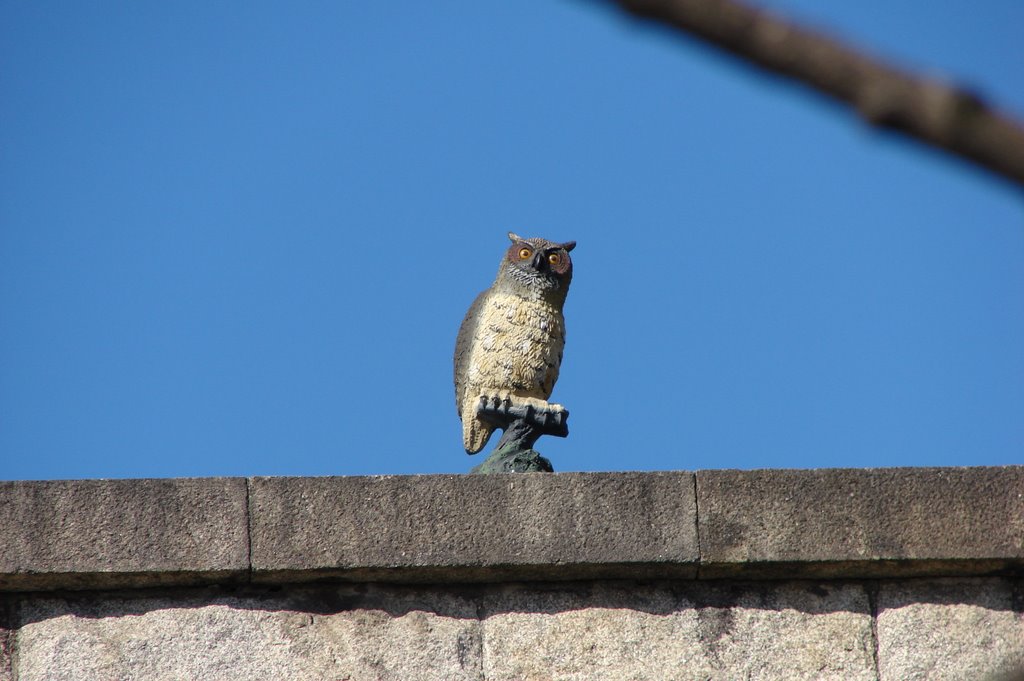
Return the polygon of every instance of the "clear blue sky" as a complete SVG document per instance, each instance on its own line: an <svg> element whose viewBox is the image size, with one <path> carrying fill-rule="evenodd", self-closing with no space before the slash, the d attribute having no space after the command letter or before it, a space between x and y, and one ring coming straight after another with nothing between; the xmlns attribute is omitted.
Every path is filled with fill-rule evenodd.
<svg viewBox="0 0 1024 681"><path fill-rule="evenodd" d="M577 242L563 373L552 398L571 410L569 439L543 438L538 447L562 471L1024 463L1024 195L1009 184L928 149L867 128L842 108L659 29L630 20L605 3L588 1L379 3L39 2L0 3L0 479L239 475L403 474L465 471L484 458L463 453L451 384L451 356L458 324L474 295L492 282L508 232ZM969 82L996 102L1024 117L1024 4L1018 0L831 2L782 0L767 3L912 68Z"/></svg>

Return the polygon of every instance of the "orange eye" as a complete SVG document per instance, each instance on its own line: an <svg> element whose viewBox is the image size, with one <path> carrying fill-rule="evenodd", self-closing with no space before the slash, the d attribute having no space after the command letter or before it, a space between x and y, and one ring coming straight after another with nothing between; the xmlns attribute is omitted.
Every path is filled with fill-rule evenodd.
<svg viewBox="0 0 1024 681"><path fill-rule="evenodd" d="M560 262L560 256L556 253L551 253L548 257L548 262L553 266L557 266Z"/></svg>
<svg viewBox="0 0 1024 681"><path fill-rule="evenodd" d="M533 252L528 248L520 249L518 254L520 259L524 260L530 258Z"/></svg>

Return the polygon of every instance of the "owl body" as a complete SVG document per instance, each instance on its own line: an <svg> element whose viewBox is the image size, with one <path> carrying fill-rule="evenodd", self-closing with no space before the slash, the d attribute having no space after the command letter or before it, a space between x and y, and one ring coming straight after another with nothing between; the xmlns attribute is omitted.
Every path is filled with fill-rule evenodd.
<svg viewBox="0 0 1024 681"><path fill-rule="evenodd" d="M564 303L573 270L568 254L575 243L558 244L541 239L526 239L510 234L513 245L504 257L494 284L477 297L464 318L457 338L455 356L455 385L457 409L463 424L463 438L466 452L475 453L484 447L496 427L476 417L476 407L482 395L500 395L523 401L537 400L546 403L558 378L565 340Z"/></svg>

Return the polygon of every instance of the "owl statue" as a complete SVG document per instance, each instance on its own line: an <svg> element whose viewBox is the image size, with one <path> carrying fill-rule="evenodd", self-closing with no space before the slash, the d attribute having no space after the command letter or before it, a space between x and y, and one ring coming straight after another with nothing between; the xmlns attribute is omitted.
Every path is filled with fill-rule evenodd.
<svg viewBox="0 0 1024 681"><path fill-rule="evenodd" d="M454 377L457 411L462 422L464 447L469 455L479 452L487 443L496 425L479 417L477 410L482 398L501 400L504 404L527 405L548 412L565 412L561 406L547 403L559 374L565 338L563 309L572 276L572 262L569 255L576 242L556 243L538 238L525 239L510 232L511 246L503 256L493 285L478 295L465 315L457 337L454 359Z"/></svg>

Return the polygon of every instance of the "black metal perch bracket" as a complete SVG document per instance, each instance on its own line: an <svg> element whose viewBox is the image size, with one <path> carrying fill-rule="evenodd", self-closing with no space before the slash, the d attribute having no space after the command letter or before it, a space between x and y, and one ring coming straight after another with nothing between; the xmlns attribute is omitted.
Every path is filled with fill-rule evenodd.
<svg viewBox="0 0 1024 681"><path fill-rule="evenodd" d="M476 473L553 471L550 462L531 447L543 435L565 437L569 434L567 423L569 412L560 405L548 403L534 398L517 398L513 396L481 395L476 411L477 417L498 428L503 429L503 433L496 447L484 462L470 471Z"/></svg>

